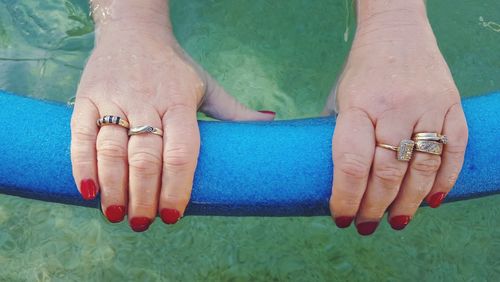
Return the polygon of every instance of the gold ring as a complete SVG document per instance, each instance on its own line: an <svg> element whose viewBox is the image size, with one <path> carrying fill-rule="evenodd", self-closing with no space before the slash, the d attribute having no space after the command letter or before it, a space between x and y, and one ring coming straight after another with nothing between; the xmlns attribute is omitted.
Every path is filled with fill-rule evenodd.
<svg viewBox="0 0 500 282"><path fill-rule="evenodd" d="M109 115L105 115L104 117L98 119L97 121L97 125L100 127L106 125L110 125L114 124L119 125L123 127L128 129L129 127L129 122L126 120L118 116Z"/></svg>
<svg viewBox="0 0 500 282"><path fill-rule="evenodd" d="M129 129L128 135L130 136L135 135L146 133L151 133L157 135L161 137L163 136L163 132L161 129L150 126L144 125L146 126L140 126Z"/></svg>
<svg viewBox="0 0 500 282"><path fill-rule="evenodd" d="M441 155L442 153L443 144L439 142L435 141L421 140L415 142L415 151L432 154L437 155Z"/></svg>
<svg viewBox="0 0 500 282"><path fill-rule="evenodd" d="M414 134L413 138L411 138L415 141L434 141L439 142L443 144L447 144L448 143L448 139L446 135L442 135L437 133L427 133L423 132L425 133L418 133Z"/></svg>
<svg viewBox="0 0 500 282"><path fill-rule="evenodd" d="M387 149L392 150L397 152L397 160L404 161L408 162L411 159L415 142L411 140L406 139L402 139L399 145L400 146L394 146L386 144L378 143L377 142L377 146Z"/></svg>

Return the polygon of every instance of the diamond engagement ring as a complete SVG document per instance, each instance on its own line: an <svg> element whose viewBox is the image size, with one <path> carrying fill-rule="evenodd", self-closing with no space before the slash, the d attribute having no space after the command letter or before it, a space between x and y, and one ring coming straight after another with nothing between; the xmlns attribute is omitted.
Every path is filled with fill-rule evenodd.
<svg viewBox="0 0 500 282"><path fill-rule="evenodd" d="M400 146L394 146L386 144L378 143L377 142L377 146L387 149L392 150L397 152L397 159L401 161L406 161L406 162L410 161L411 157L412 157L413 149L415 145L415 142L411 140L406 139L402 139L399 145Z"/></svg>

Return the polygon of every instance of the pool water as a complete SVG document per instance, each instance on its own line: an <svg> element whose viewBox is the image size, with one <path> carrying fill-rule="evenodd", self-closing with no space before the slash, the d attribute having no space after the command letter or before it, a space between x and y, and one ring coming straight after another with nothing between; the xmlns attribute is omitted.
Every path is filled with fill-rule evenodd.
<svg viewBox="0 0 500 282"><path fill-rule="evenodd" d="M372 237L359 237L353 227L346 230L338 230L328 217L288 218L220 217L188 216L174 226L166 226L158 219L145 234L132 233L126 222L111 225L94 209L54 204L0 195L0 281L128 281L267 281L271 280L314 281L332 280L435 281L498 281L500 277L500 195L442 205L439 209L422 208L406 230L395 232L384 222ZM235 96L252 108L275 110L280 119L317 116L342 65L351 43L355 20L350 0L312 1L176 0L170 4L175 33L182 46ZM0 88L34 97L66 102L74 95L83 66L93 46L93 26L86 1L28 1L0 0ZM500 89L500 2L496 0L428 0L428 12L441 49L449 64L458 87L464 97L479 95Z"/></svg>

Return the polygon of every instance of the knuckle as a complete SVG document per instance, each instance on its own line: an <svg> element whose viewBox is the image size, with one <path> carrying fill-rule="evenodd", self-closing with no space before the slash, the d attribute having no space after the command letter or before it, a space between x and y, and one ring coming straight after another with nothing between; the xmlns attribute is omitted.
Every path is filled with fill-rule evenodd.
<svg viewBox="0 0 500 282"><path fill-rule="evenodd" d="M445 145L446 154L447 153L454 158L460 157L464 155L465 153L466 147L466 143L464 142L460 144L456 143L448 144Z"/></svg>
<svg viewBox="0 0 500 282"><path fill-rule="evenodd" d="M451 97L451 99L456 100L459 96L460 95L458 90L454 84L453 81L451 84L446 87L443 88L441 92L445 95L449 97ZM460 103L455 104L460 106Z"/></svg>
<svg viewBox="0 0 500 282"><path fill-rule="evenodd" d="M73 166L82 166L80 167L92 166L94 162L95 154L91 151L88 150L86 146L81 146L76 142L72 142L70 148L71 159L72 161Z"/></svg>
<svg viewBox="0 0 500 282"><path fill-rule="evenodd" d="M388 186L394 186L394 184L399 184L403 177L405 173L405 169L404 167L394 166L389 165L385 164L385 165L374 166L374 176L376 177L384 183L390 184L392 184Z"/></svg>
<svg viewBox="0 0 500 282"><path fill-rule="evenodd" d="M338 164L340 171L349 176L355 179L363 179L368 177L370 169L370 165L366 158L356 154L345 153L340 157Z"/></svg>
<svg viewBox="0 0 500 282"><path fill-rule="evenodd" d="M72 154L72 165L74 169L78 170L92 168L94 164L94 160L88 157L86 157L82 155L76 154Z"/></svg>
<svg viewBox="0 0 500 282"><path fill-rule="evenodd" d="M165 152L164 161L164 165L165 169L170 170L184 170L189 169L195 166L197 153L193 147L186 144L177 144L169 148Z"/></svg>
<svg viewBox="0 0 500 282"><path fill-rule="evenodd" d="M134 153L129 156L129 166L135 170L140 175L149 176L159 174L158 168L161 166L161 160L160 156L150 152L144 151L140 151Z"/></svg>
<svg viewBox="0 0 500 282"><path fill-rule="evenodd" d="M412 168L419 174L425 176L431 176L435 174L438 170L441 164L441 158L439 157L434 158L430 157L422 159L417 160L417 158L412 164Z"/></svg>
<svg viewBox="0 0 500 282"><path fill-rule="evenodd" d="M72 141L77 143L78 142L95 142L96 136L97 136L97 132L94 128L86 127L79 125L75 125L71 127Z"/></svg>
<svg viewBox="0 0 500 282"><path fill-rule="evenodd" d="M335 208L344 209L348 209L357 208L361 202L362 197L363 195L363 191L346 187L344 186L340 187L335 184L332 195L331 200L331 204L339 204Z"/></svg>
<svg viewBox="0 0 500 282"><path fill-rule="evenodd" d="M461 129L457 132L457 136L456 139L452 140L447 144L446 143L445 148L446 152L454 154L463 155L465 152L467 145L468 140L468 136L467 127L463 127L465 128Z"/></svg>
<svg viewBox="0 0 500 282"><path fill-rule="evenodd" d="M342 198L338 200L338 205L336 208L344 210L345 209L349 210L358 208L360 204L361 201L362 200L357 197L349 196L345 197L342 197Z"/></svg>
<svg viewBox="0 0 500 282"><path fill-rule="evenodd" d="M194 102L189 101L188 99L184 98L183 97L179 98L178 95L174 95L170 97L172 98L171 99L168 104L167 111L168 112L172 113L185 111L187 110L191 112L194 110L196 113L196 103Z"/></svg>
<svg viewBox="0 0 500 282"><path fill-rule="evenodd" d="M123 143L114 140L106 139L108 140L103 140L98 142L96 147L98 155L98 158L102 158L102 157L110 159L125 159L127 150Z"/></svg>

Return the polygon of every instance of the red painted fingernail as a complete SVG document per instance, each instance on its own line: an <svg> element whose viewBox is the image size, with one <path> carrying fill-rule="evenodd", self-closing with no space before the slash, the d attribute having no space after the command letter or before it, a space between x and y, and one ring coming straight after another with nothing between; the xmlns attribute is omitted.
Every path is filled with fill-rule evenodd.
<svg viewBox="0 0 500 282"><path fill-rule="evenodd" d="M162 221L166 224L174 224L181 218L179 210L174 209L165 208L161 210L160 214Z"/></svg>
<svg viewBox="0 0 500 282"><path fill-rule="evenodd" d="M125 213L125 207L120 205L112 205L106 208L105 214L109 221L113 223L117 223L122 221L124 219Z"/></svg>
<svg viewBox="0 0 500 282"><path fill-rule="evenodd" d="M446 196L446 193L442 192L438 192L429 197L427 200L428 203L431 208L435 208L439 207L442 202Z"/></svg>
<svg viewBox="0 0 500 282"><path fill-rule="evenodd" d="M335 222L337 226L337 227L341 228L345 228L349 227L352 222L354 218L355 217L343 216L338 216L340 217L335 217Z"/></svg>
<svg viewBox="0 0 500 282"><path fill-rule="evenodd" d="M376 229L379 223L380 222L364 222L363 223L359 223L356 227L359 234L364 236L372 234Z"/></svg>
<svg viewBox="0 0 500 282"><path fill-rule="evenodd" d="M83 179L81 182L80 188L82 197L86 200L92 200L96 197L97 191L96 185L92 179Z"/></svg>
<svg viewBox="0 0 500 282"><path fill-rule="evenodd" d="M129 223L133 231L137 232L141 232L146 231L149 227L151 223L151 219L150 219L146 217L135 217L130 219Z"/></svg>
<svg viewBox="0 0 500 282"><path fill-rule="evenodd" d="M411 218L410 216L402 215L398 215L400 216L395 216L390 219L389 222L392 228L396 230L401 230L405 228L409 223Z"/></svg>
<svg viewBox="0 0 500 282"><path fill-rule="evenodd" d="M269 114L276 115L276 113L272 111L264 110L259 111L260 113Z"/></svg>

